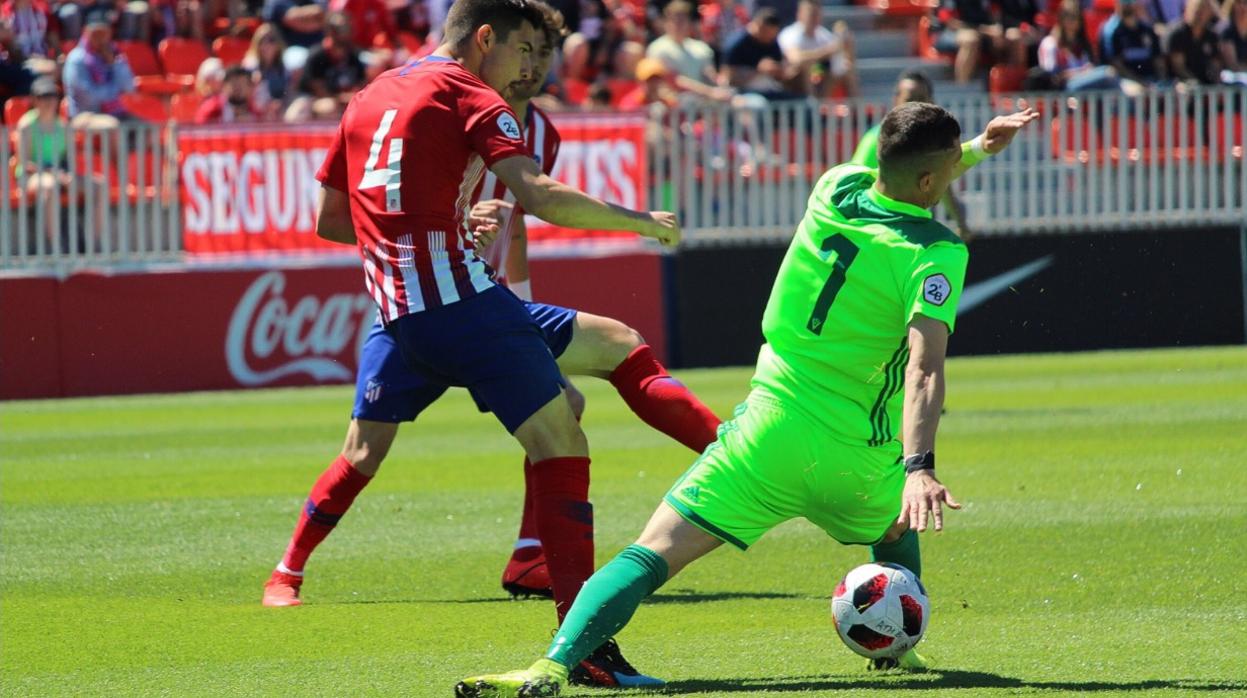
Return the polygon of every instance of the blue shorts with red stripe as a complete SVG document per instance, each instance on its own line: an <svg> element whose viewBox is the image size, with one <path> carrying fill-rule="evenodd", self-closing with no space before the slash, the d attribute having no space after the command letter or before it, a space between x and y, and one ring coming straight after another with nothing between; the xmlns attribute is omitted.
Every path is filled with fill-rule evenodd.
<svg viewBox="0 0 1247 698"><path fill-rule="evenodd" d="M404 316L386 327L377 322L366 340L359 359L353 418L390 423L412 421L450 387L467 387L482 411L492 411L512 434L529 417L556 396L565 385L555 360L570 344L577 310L521 300L504 287L497 287L452 304Z"/></svg>

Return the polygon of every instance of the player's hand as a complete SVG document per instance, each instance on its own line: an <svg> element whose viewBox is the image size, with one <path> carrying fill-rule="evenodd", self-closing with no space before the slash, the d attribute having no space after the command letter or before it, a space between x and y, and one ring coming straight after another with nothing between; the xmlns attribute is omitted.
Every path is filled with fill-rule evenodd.
<svg viewBox="0 0 1247 698"><path fill-rule="evenodd" d="M961 505L954 499L946 487L940 483L931 470L921 470L907 475L902 496L902 506L898 520L918 532L926 531L929 517L934 519L934 530L939 531L943 529L943 506L947 505L950 509L960 509Z"/></svg>
<svg viewBox="0 0 1247 698"><path fill-rule="evenodd" d="M1039 112L1032 108L1028 108L1022 111L1007 115L993 118L987 126L983 134L983 144L985 151L989 154L994 155L1004 150L1023 127L1040 117Z"/></svg>
<svg viewBox="0 0 1247 698"><path fill-rule="evenodd" d="M513 209L513 204L497 199L481 200L472 207L470 214L471 218L491 219L496 223L500 225L504 222L503 217Z"/></svg>
<svg viewBox="0 0 1247 698"><path fill-rule="evenodd" d="M641 235L659 240L665 247L674 247L679 244L682 234L678 219L674 213L659 211L652 211L648 213L649 219L646 229Z"/></svg>
<svg viewBox="0 0 1247 698"><path fill-rule="evenodd" d="M475 210L469 214L468 226L471 239L476 249L483 249L493 243L501 229L498 220L493 217L475 215Z"/></svg>

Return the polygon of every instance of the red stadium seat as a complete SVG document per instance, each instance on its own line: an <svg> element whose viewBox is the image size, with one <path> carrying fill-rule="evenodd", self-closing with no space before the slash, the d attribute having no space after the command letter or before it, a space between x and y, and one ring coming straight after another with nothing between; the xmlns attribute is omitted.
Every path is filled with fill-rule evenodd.
<svg viewBox="0 0 1247 698"><path fill-rule="evenodd" d="M169 120L169 111L164 100L153 95L141 93L128 93L121 96L121 100L127 111L141 120L156 123L162 123Z"/></svg>
<svg viewBox="0 0 1247 698"><path fill-rule="evenodd" d="M131 69L136 76L152 76L163 75L164 71L160 64L156 54L148 44L137 41L118 41L117 45L122 54L125 55Z"/></svg>
<svg viewBox="0 0 1247 698"><path fill-rule="evenodd" d="M937 7L938 3L931 0L869 0L868 5L877 12L892 17L917 17L924 16L933 8Z"/></svg>
<svg viewBox="0 0 1247 698"><path fill-rule="evenodd" d="M993 95L997 95L1019 91L1024 83L1028 70L1025 66L998 64L989 69L989 92Z"/></svg>
<svg viewBox="0 0 1247 698"><path fill-rule="evenodd" d="M227 67L241 64L250 46L250 40L238 37L222 36L214 40L212 44L212 53Z"/></svg>
<svg viewBox="0 0 1247 698"><path fill-rule="evenodd" d="M919 20L916 37L916 53L919 58L926 60L937 60L943 61L947 58L943 56L935 49L935 40L936 38L932 32L932 22L930 16L924 16Z"/></svg>
<svg viewBox="0 0 1247 698"><path fill-rule="evenodd" d="M159 55L167 76L189 76L193 79L203 61L207 59L209 55L203 44L195 40L176 37L171 37L161 41L159 45Z"/></svg>
<svg viewBox="0 0 1247 698"><path fill-rule="evenodd" d="M3 122L6 126L13 127L17 124L18 119L33 107L31 99L27 97L11 97L5 102L3 116Z"/></svg>
<svg viewBox="0 0 1247 698"><path fill-rule="evenodd" d="M181 123L193 123L198 110L203 100L201 96L195 91L184 92L173 96L171 102L171 118L175 121Z"/></svg>

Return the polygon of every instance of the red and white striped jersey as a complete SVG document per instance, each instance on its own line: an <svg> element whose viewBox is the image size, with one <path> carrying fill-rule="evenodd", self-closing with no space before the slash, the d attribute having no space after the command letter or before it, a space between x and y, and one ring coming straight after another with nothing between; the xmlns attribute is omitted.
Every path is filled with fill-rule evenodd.
<svg viewBox="0 0 1247 698"><path fill-rule="evenodd" d="M317 177L325 186L347 193L369 294L376 300L383 321L389 323L404 315L455 303L494 286L488 266L476 255L467 227L467 214L483 173L501 159L530 155L514 113L499 94L454 60L431 56L383 73L351 100Z"/></svg>
<svg viewBox="0 0 1247 698"><path fill-rule="evenodd" d="M524 211L515 201L514 195L491 171L487 171L473 199L474 204L483 199L500 199L516 205L505 219L498 235L493 243L477 253L496 273L496 279L505 283L506 271L505 264L511 243L516 222L524 217ZM546 174L551 174L558 154L561 137L547 115L530 103L525 120L525 141L531 153Z"/></svg>

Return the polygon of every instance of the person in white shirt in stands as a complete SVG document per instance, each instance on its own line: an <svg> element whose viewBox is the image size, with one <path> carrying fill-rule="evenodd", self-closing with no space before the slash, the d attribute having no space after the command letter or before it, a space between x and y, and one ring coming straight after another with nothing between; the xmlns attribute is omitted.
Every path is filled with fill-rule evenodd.
<svg viewBox="0 0 1247 698"><path fill-rule="evenodd" d="M852 33L843 21L837 22L834 31L822 25L822 5L816 0L799 0L796 22L783 29L779 34L778 41L787 61L800 70L798 91L817 97L828 97L837 86L841 86L845 97L857 96L858 89Z"/></svg>

